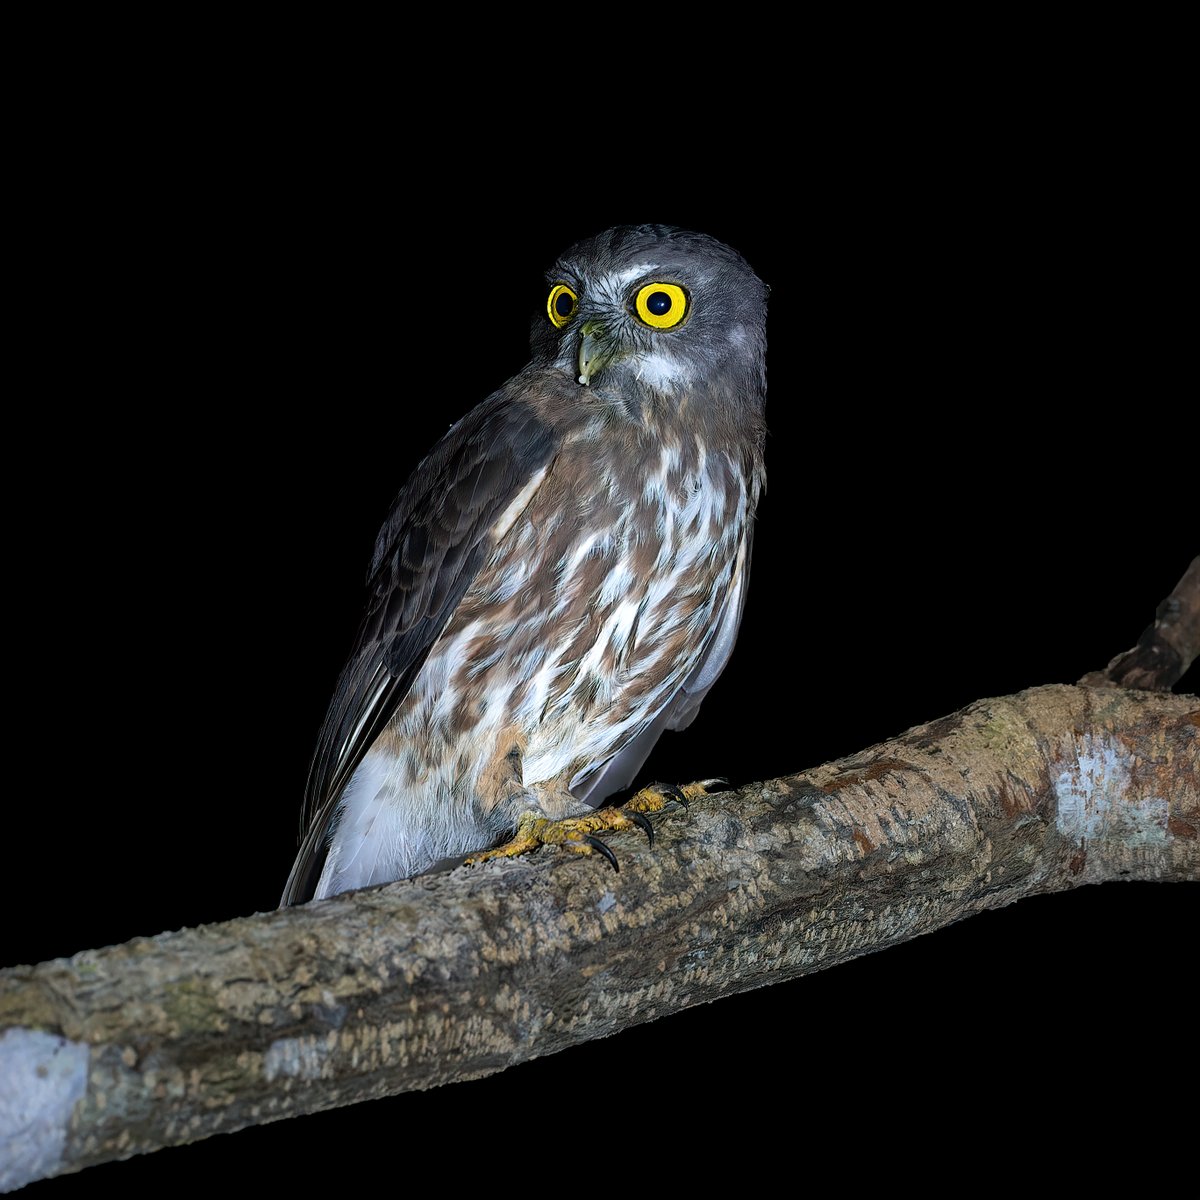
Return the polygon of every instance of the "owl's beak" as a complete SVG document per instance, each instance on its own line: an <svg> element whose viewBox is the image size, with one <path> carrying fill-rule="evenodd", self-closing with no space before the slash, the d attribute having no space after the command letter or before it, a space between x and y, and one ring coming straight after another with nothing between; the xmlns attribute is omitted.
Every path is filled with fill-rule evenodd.
<svg viewBox="0 0 1200 1200"><path fill-rule="evenodd" d="M608 331L600 322L588 321L581 328L581 335L578 359L579 372L578 383L588 385L592 377L611 361L614 356L614 348L608 336Z"/></svg>

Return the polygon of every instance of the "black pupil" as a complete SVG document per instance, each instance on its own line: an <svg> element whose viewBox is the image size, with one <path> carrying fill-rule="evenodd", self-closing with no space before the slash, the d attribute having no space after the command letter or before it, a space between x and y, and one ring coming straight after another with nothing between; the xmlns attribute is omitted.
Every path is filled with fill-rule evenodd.
<svg viewBox="0 0 1200 1200"><path fill-rule="evenodd" d="M666 292L658 291L653 293L647 298L646 305L648 311L654 315L662 317L667 314L672 306L672 299Z"/></svg>
<svg viewBox="0 0 1200 1200"><path fill-rule="evenodd" d="M574 303L569 293L564 291L557 296L554 304L555 312L561 317L565 317L569 316L573 309Z"/></svg>

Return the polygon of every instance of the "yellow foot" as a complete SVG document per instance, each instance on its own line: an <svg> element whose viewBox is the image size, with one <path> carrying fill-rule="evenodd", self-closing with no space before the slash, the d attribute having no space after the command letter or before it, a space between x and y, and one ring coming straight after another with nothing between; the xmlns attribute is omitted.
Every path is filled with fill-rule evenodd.
<svg viewBox="0 0 1200 1200"><path fill-rule="evenodd" d="M729 780L722 778L713 778L680 786L670 784L656 783L647 786L634 795L623 808L638 812L651 812L662 811L674 801L687 809L690 801L706 795L729 789Z"/></svg>
<svg viewBox="0 0 1200 1200"><path fill-rule="evenodd" d="M621 832L639 827L647 836L649 844L653 846L653 828L644 813L664 811L674 803L687 807L690 800L728 786L724 779L710 779L680 787L664 784L653 784L641 790L623 806L602 808L578 817L553 821L532 810L522 814L514 838L500 846L473 854L465 859L465 865L472 865L496 858L513 857L528 853L544 845L558 845L574 853L585 855L601 854L617 872L619 867L615 854L603 841L592 835L601 831Z"/></svg>

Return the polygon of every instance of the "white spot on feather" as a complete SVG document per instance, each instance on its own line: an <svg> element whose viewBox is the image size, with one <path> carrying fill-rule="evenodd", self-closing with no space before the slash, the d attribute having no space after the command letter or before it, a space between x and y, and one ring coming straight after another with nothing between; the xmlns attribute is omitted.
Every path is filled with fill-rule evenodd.
<svg viewBox="0 0 1200 1200"><path fill-rule="evenodd" d="M538 470L513 498L493 524L490 531L494 541L500 542L516 520L528 505L547 472L548 466L543 466Z"/></svg>
<svg viewBox="0 0 1200 1200"><path fill-rule="evenodd" d="M601 539L601 534L590 534L576 544L565 564L565 572L569 574L573 573L584 559L588 557Z"/></svg>
<svg viewBox="0 0 1200 1200"><path fill-rule="evenodd" d="M9 1191L56 1172L61 1165L73 1109L87 1090L89 1046L43 1032L16 1027L0 1034L0 1191Z"/></svg>
<svg viewBox="0 0 1200 1200"><path fill-rule="evenodd" d="M603 580L598 600L599 607L606 607L617 602L629 593L635 581L631 563L626 554L622 556Z"/></svg>

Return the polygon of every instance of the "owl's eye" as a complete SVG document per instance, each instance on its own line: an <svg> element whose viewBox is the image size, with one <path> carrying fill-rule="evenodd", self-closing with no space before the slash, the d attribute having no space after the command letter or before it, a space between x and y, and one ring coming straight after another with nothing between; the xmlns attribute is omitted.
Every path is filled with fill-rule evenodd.
<svg viewBox="0 0 1200 1200"><path fill-rule="evenodd" d="M672 283L659 282L644 285L638 291L634 300L634 307L637 314L644 323L654 328L665 329L678 325L686 315L688 304L687 293L679 286Z"/></svg>
<svg viewBox="0 0 1200 1200"><path fill-rule="evenodd" d="M547 304L549 318L556 328L562 328L570 321L576 310L578 297L575 292L565 284L559 283L551 289Z"/></svg>

